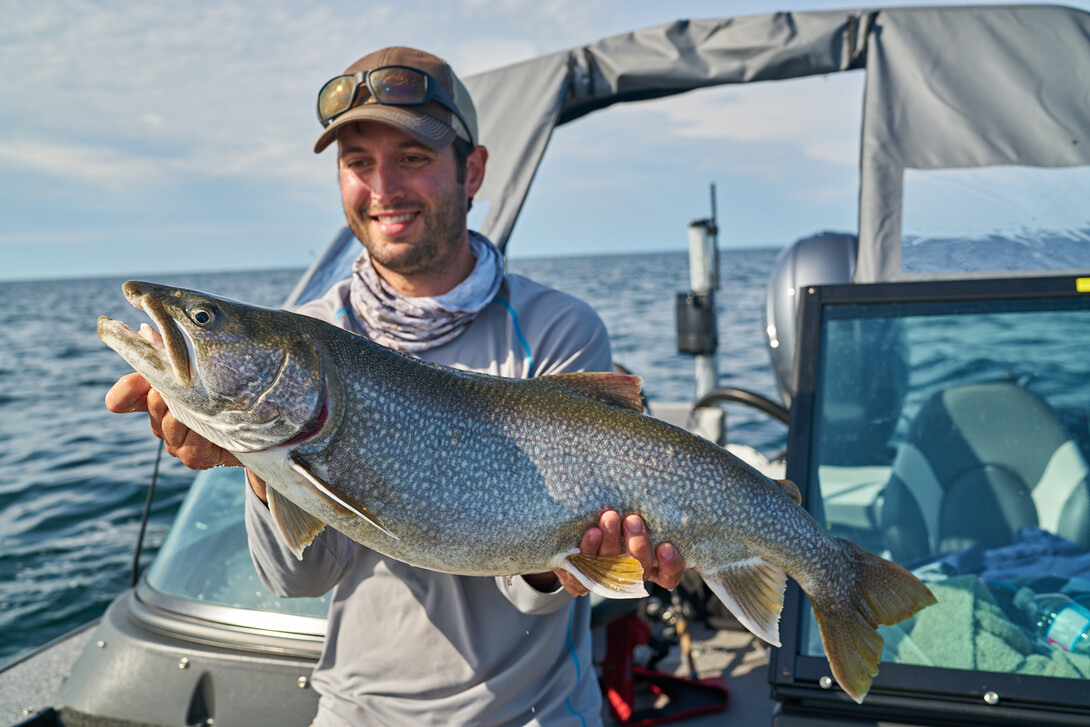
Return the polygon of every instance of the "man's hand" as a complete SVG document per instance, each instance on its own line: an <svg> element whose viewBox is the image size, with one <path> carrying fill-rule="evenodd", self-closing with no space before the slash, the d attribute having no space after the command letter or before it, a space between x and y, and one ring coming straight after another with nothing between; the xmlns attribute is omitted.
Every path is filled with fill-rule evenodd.
<svg viewBox="0 0 1090 727"><path fill-rule="evenodd" d="M165 442L167 452L192 469L209 469L218 465L240 466L241 464L233 454L221 448L190 429L173 417L161 395L138 372L122 377L107 393L105 401L108 410L117 413L148 412L153 434Z"/></svg>
<svg viewBox="0 0 1090 727"><path fill-rule="evenodd" d="M685 563L676 549L669 543L659 544L653 555L649 536L642 520L638 515L630 514L622 521L617 511L609 510L601 515L598 527L591 527L585 533L579 544L580 550L584 553L595 555L615 556L627 553L641 563L644 571L644 578L668 589L676 588L685 570ZM565 589L574 596L581 596L588 593L587 589L565 570L556 570L555 575Z"/></svg>

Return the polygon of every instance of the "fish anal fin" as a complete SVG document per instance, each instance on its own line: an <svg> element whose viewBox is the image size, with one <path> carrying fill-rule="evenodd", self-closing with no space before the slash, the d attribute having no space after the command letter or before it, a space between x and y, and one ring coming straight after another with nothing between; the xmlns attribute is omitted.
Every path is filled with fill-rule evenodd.
<svg viewBox="0 0 1090 727"><path fill-rule="evenodd" d="M802 498L801 493L797 485L793 481L786 479L779 480L776 480L776 482L784 492L790 496L797 504L802 505Z"/></svg>
<svg viewBox="0 0 1090 727"><path fill-rule="evenodd" d="M274 522L289 548L296 557L301 560L303 551L325 527L325 523L302 509L270 487L266 493L269 508Z"/></svg>
<svg viewBox="0 0 1090 727"><path fill-rule="evenodd" d="M702 579L735 617L751 632L774 646L780 646L778 625L786 587L786 574L784 570L757 557L729 564L713 573L701 573Z"/></svg>
<svg viewBox="0 0 1090 727"><path fill-rule="evenodd" d="M856 583L848 598L835 598L826 603L811 599L825 650L834 676L847 694L858 703L862 702L878 669L883 641L876 629L879 624L891 625L911 616L919 610L936 602L935 597L925 585L905 569L873 554L849 541L838 539L855 573Z"/></svg>
<svg viewBox="0 0 1090 727"><path fill-rule="evenodd" d="M548 382L572 392L598 402L642 413L644 409L643 400L641 396L642 386L642 379L636 375L616 372L578 372L542 376L533 380L539 382Z"/></svg>
<svg viewBox="0 0 1090 727"><path fill-rule="evenodd" d="M638 560L627 555L611 556L600 556L577 552L565 556L559 567L569 572L592 593L607 598L639 598L648 595L643 582L643 569Z"/></svg>
<svg viewBox="0 0 1090 727"><path fill-rule="evenodd" d="M345 498L337 493L333 488L316 475L305 465L294 457L289 457L289 468L300 477L300 483L321 500L332 510L343 515L356 515L395 540L400 539L382 524L379 518L362 505L350 502Z"/></svg>

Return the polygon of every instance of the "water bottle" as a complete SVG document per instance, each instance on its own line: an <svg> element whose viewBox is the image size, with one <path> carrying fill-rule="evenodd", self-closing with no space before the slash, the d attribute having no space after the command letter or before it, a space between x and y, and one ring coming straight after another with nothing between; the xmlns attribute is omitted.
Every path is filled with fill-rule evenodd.
<svg viewBox="0 0 1090 727"><path fill-rule="evenodd" d="M1066 651L1090 655L1090 610L1061 593L1036 594L1028 588L1022 588L1015 594L1013 604L1027 615L1031 628L1042 638L1051 644L1056 644Z"/></svg>

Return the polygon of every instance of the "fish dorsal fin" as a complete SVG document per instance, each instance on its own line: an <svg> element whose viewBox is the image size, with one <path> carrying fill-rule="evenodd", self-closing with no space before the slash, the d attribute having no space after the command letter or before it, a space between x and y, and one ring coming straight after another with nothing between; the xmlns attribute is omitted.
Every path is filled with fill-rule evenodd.
<svg viewBox="0 0 1090 727"><path fill-rule="evenodd" d="M267 501L273 520L289 548L298 560L302 560L302 553L326 525L322 521L306 512L271 487L266 490Z"/></svg>
<svg viewBox="0 0 1090 727"><path fill-rule="evenodd" d="M592 593L607 598L638 598L648 595L643 583L643 569L638 560L627 555L611 556L599 556L576 552L565 556L558 567L568 571L585 587Z"/></svg>
<svg viewBox="0 0 1090 727"><path fill-rule="evenodd" d="M783 491L791 497L797 504L802 505L802 498L801 493L797 485L793 481L786 479L776 480L776 482Z"/></svg>
<svg viewBox="0 0 1090 727"><path fill-rule="evenodd" d="M334 489L313 473L303 464L294 457L289 457L289 465L291 470L302 478L302 484L334 511L344 514L353 514L361 518L393 539L398 540L399 538L385 527L378 518L365 507L348 502L345 498L336 493Z"/></svg>
<svg viewBox="0 0 1090 727"><path fill-rule="evenodd" d="M706 583L732 614L750 631L770 644L780 646L778 626L786 585L786 574L784 570L757 557L729 564L714 573L700 573Z"/></svg>
<svg viewBox="0 0 1090 727"><path fill-rule="evenodd" d="M637 375L615 372L578 372L574 373L555 374L539 377L538 381L547 381L592 400L621 408L643 413L644 409L641 393L642 389L642 379Z"/></svg>

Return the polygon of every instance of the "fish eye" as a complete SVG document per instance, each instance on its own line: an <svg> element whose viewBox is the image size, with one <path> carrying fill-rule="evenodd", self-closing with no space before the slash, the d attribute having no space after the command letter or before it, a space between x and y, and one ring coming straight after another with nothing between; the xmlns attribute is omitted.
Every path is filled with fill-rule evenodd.
<svg viewBox="0 0 1090 727"><path fill-rule="evenodd" d="M199 326L204 327L210 326L216 320L216 313L214 308L205 304L197 304L188 311L190 319Z"/></svg>

